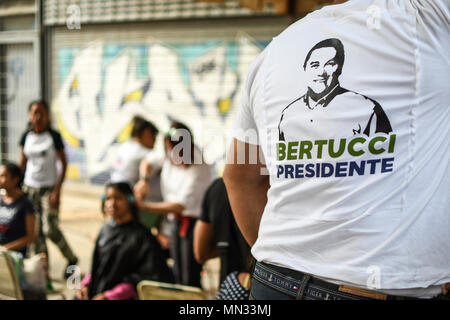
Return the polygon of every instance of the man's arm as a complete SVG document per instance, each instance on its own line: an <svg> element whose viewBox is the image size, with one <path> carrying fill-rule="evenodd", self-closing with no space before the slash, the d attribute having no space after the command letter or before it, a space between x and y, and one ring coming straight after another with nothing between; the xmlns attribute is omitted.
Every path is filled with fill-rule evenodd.
<svg viewBox="0 0 450 320"><path fill-rule="evenodd" d="M218 255L217 249L214 242L213 233L213 227L211 223L208 223L201 220L197 220L194 230L194 237L193 242L194 252L194 256L196 260L199 264L203 264L209 259L217 257Z"/></svg>
<svg viewBox="0 0 450 320"><path fill-rule="evenodd" d="M154 169L152 165L148 160L147 158L143 158L140 163L139 168L139 179L138 181L133 188L136 198L142 201L146 196L148 191L149 185L149 178L150 178L152 174Z"/></svg>
<svg viewBox="0 0 450 320"><path fill-rule="evenodd" d="M156 214L160 214L163 215L171 213L178 215L181 215L185 208L182 204L174 202L139 202L138 200L138 208L141 210L145 211L149 211Z"/></svg>
<svg viewBox="0 0 450 320"><path fill-rule="evenodd" d="M60 201L60 197L63 181L64 183L67 167L67 160L66 155L64 149L61 149L57 151L57 157L60 159L62 167L60 176L59 177L53 190L50 196L50 205L52 209L58 209L59 207Z"/></svg>
<svg viewBox="0 0 450 320"><path fill-rule="evenodd" d="M22 173L24 173L26 168L27 159L25 154L24 151L23 146L20 150L20 155L19 166L22 171Z"/></svg>
<svg viewBox="0 0 450 320"><path fill-rule="evenodd" d="M269 176L261 173L265 166L260 156L260 147L242 142L234 138L227 158L227 162L223 176L232 210L239 229L250 246L254 244L257 238L261 217L267 201L267 192L269 188ZM242 151L245 151L245 159L244 164L238 164L237 159L243 155L237 153ZM254 164L250 163L250 159L249 155L258 155L258 161Z"/></svg>
<svg viewBox="0 0 450 320"><path fill-rule="evenodd" d="M67 160L66 155L64 149L60 149L62 150L58 150L57 155L61 162L61 167L62 165L61 172L61 173L58 180L57 180L55 188L56 188L59 190L61 190L63 182L64 182L67 169Z"/></svg>

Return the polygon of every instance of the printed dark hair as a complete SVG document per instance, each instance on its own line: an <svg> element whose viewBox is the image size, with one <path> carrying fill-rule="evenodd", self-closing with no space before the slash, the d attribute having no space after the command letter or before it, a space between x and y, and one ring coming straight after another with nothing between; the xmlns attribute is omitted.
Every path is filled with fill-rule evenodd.
<svg viewBox="0 0 450 320"><path fill-rule="evenodd" d="M335 49L336 51L336 55L334 59L338 65L338 68L335 73L337 77L338 76L342 73L345 57L345 52L344 47L342 43L339 39L334 38L330 38L322 41L316 44L308 53L304 62L303 69L306 70L307 63L309 60L312 54L312 52L318 49L323 48L331 47Z"/></svg>
<svg viewBox="0 0 450 320"><path fill-rule="evenodd" d="M3 163L2 162L1 166L4 166L11 176L13 178L18 178L17 187L20 188L22 187L23 181L23 175L22 171L18 165L12 162L7 161Z"/></svg>
<svg viewBox="0 0 450 320"><path fill-rule="evenodd" d="M140 137L143 131L147 129L149 129L155 136L157 135L159 131L155 125L151 122L145 119L140 116L136 116L132 119L134 123L131 135L133 137Z"/></svg>
<svg viewBox="0 0 450 320"><path fill-rule="evenodd" d="M137 205L133 192L132 188L130 186L127 182L107 182L105 185L105 194L102 198L101 210L103 214L104 212L105 214L104 206L106 198L106 192L109 188L113 188L117 190L124 195L125 195L128 201L129 207L130 205L130 210L134 220L136 221L140 220L138 215L139 211Z"/></svg>

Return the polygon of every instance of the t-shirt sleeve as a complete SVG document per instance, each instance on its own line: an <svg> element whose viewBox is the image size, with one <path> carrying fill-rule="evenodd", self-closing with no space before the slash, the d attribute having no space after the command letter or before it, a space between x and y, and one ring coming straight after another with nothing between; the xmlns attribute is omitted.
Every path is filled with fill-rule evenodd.
<svg viewBox="0 0 450 320"><path fill-rule="evenodd" d="M254 113L258 95L255 91L260 90L261 84L259 82L261 77L256 75L261 74L263 63L267 54L268 48L266 48L253 62L250 67L246 77L246 81L243 93L242 94L241 103L234 120L232 134L233 132L233 137L240 141L256 145L259 145L257 126Z"/></svg>
<svg viewBox="0 0 450 320"><path fill-rule="evenodd" d="M19 141L19 145L23 148L25 145L26 138L29 131L28 130L24 132L21 137Z"/></svg>
<svg viewBox="0 0 450 320"><path fill-rule="evenodd" d="M162 168L164 162L165 156L155 151L152 151L148 153L145 158L150 165L151 165L153 173L156 172Z"/></svg>
<svg viewBox="0 0 450 320"><path fill-rule="evenodd" d="M36 212L36 211L31 201L27 198L25 200L24 210L25 208L25 215L33 214L33 216Z"/></svg>
<svg viewBox="0 0 450 320"><path fill-rule="evenodd" d="M54 130L50 130L50 133L52 137L54 144L55 148L57 151L65 149L64 148L64 144L61 136L60 133Z"/></svg>

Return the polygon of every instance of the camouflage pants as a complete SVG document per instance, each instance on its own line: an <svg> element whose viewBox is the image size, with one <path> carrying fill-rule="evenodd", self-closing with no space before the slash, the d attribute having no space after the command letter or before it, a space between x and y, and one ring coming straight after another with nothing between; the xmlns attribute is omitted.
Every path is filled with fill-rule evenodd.
<svg viewBox="0 0 450 320"><path fill-rule="evenodd" d="M50 196L54 188L37 188L26 186L24 186L24 190L33 204L36 211L35 240L31 245L29 249L30 254L44 253L48 255L48 251L46 243L47 236L59 249L63 255L68 261L72 262L77 260L77 258L70 247L59 227L59 209L51 209L50 204Z"/></svg>

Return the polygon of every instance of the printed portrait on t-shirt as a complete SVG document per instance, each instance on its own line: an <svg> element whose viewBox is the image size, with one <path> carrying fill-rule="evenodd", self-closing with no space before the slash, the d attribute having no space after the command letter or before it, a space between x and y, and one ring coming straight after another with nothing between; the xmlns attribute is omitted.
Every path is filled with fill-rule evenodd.
<svg viewBox="0 0 450 320"><path fill-rule="evenodd" d="M341 128L342 133L364 134L370 136L376 133L389 133L393 131L389 120L381 105L375 100L340 86L339 78L343 70L345 55L344 46L340 40L334 38L324 40L316 44L306 55L302 68L306 75L306 92L283 109L278 127L279 133L279 141L291 141L299 139L293 132L292 128L306 123L314 125L314 115L329 109L346 108L345 112L354 112L353 126L346 128ZM324 110L316 110L322 108Z"/></svg>

